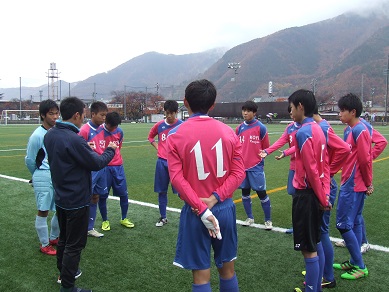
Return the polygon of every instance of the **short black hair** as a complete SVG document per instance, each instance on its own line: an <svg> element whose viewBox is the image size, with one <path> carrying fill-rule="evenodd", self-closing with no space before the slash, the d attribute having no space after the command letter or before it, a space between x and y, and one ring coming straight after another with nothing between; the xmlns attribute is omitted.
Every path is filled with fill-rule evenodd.
<svg viewBox="0 0 389 292"><path fill-rule="evenodd" d="M312 117L316 106L317 106L316 99L313 92L309 90L304 89L300 89L291 94L288 99L288 102L293 104L296 108L300 103L304 108L304 115L307 117Z"/></svg>
<svg viewBox="0 0 389 292"><path fill-rule="evenodd" d="M108 114L107 112L105 123L113 127L117 127L120 123L121 125L121 118L118 112L109 112Z"/></svg>
<svg viewBox="0 0 389 292"><path fill-rule="evenodd" d="M197 80L192 82L186 87L185 92L185 98L189 104L190 108L193 113L207 114L209 110L216 101L217 92L215 87L213 83L206 79Z"/></svg>
<svg viewBox="0 0 389 292"><path fill-rule="evenodd" d="M72 116L78 112L81 116L84 112L85 107L85 103L78 98L76 97L68 97L64 99L63 99L60 105L60 112L62 119L66 121L72 118Z"/></svg>
<svg viewBox="0 0 389 292"><path fill-rule="evenodd" d="M53 100L49 99L42 101L39 105L39 110L40 120L43 121L43 117L41 116L46 116L46 115L50 110L54 108L57 110L59 110L58 104Z"/></svg>
<svg viewBox="0 0 389 292"><path fill-rule="evenodd" d="M108 111L108 107L107 106L104 102L100 101L96 101L91 104L90 109L91 113L95 113L96 114L100 112L106 111L106 112Z"/></svg>
<svg viewBox="0 0 389 292"><path fill-rule="evenodd" d="M362 103L359 97L352 93L348 93L348 94L341 97L338 101L338 106L340 110L347 110L349 111L356 110L356 117L360 117L361 113L362 113L363 107Z"/></svg>
<svg viewBox="0 0 389 292"><path fill-rule="evenodd" d="M166 100L164 104L164 111L175 112L179 111L178 110L178 105L177 101L173 100Z"/></svg>
<svg viewBox="0 0 389 292"><path fill-rule="evenodd" d="M258 109L258 105L253 101L246 101L242 106L242 110L253 111L251 112L256 113Z"/></svg>

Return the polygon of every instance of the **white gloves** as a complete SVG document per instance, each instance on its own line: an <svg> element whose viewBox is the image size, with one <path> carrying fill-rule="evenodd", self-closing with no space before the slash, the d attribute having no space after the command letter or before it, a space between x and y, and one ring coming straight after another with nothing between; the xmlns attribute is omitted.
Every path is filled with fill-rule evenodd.
<svg viewBox="0 0 389 292"><path fill-rule="evenodd" d="M201 219L203 223L208 230L210 230L210 235L211 233L211 232L216 235L217 239L221 240L222 238L222 236L220 230L219 223L217 219L209 209L207 209L201 217ZM216 227L215 229L214 222L215 222ZM207 218L212 217L209 219ZM213 218L214 220L214 221L212 220Z"/></svg>

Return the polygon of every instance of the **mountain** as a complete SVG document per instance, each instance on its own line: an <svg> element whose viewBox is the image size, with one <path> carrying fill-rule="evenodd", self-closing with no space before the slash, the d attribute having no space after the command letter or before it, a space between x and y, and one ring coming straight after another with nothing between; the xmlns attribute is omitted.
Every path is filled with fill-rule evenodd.
<svg viewBox="0 0 389 292"><path fill-rule="evenodd" d="M222 101L242 101L268 95L268 83L272 80L273 88L273 95L278 96L288 96L298 88L305 88L312 89L312 80L318 97L325 99L352 91L360 95L362 74L365 78L365 94L370 95L370 88L375 88L375 94L382 97L386 91L383 71L387 65L387 58L389 51L389 19L383 16L373 15L366 17L359 16L355 14L345 14L335 18L304 26L285 29L271 35L242 44L230 50L214 65L204 73L203 77L213 80L218 89L218 98ZM229 62L239 62L241 66L235 75L233 71L227 68ZM234 77L235 81L230 80Z"/></svg>
<svg viewBox="0 0 389 292"><path fill-rule="evenodd" d="M288 28L267 36L241 44L229 50L219 48L199 53L182 55L168 55L152 52L138 56L107 72L94 75L85 80L70 84L63 81L58 85L60 97L73 95L88 99L109 99L115 91L143 91L157 93L165 98L182 99L185 87L190 81L200 78L206 78L214 82L218 90L218 101L224 102L245 100L269 96L268 83L272 81L274 98L289 96L295 89L304 88L314 89L319 100L326 100L350 92L360 95L363 87L363 96L365 100L374 99L374 103L382 104L386 89L384 71L387 67L389 50L389 16L371 13L367 17L349 13L331 19L299 27ZM48 92L47 85L39 88L23 88L22 100L28 98L32 95L34 100L39 100L39 90L43 91L43 98L47 98ZM19 98L19 88L3 90L6 99ZM241 67L235 71L228 68L230 62L239 62Z"/></svg>

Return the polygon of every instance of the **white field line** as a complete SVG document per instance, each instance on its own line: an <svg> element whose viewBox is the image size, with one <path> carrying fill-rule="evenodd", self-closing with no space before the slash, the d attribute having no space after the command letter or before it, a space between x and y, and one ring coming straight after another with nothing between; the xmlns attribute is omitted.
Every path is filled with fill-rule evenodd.
<svg viewBox="0 0 389 292"><path fill-rule="evenodd" d="M152 208L158 209L159 207L158 205L150 203L132 200L128 199L129 203ZM389 248L387 247L372 244L368 243L370 244L370 249L380 251L386 252L388 253L389 252ZM1 178L28 183L30 181L29 180L18 178L0 174ZM254 228L263 229L265 230L265 226L261 224L254 223L248 227ZM285 233L287 229L278 227L273 227L272 231L276 232ZM180 213L182 209L167 207L167 210L173 212ZM344 239L331 237L330 238L331 241L334 242L342 241ZM107 197L110 199L119 201L120 199L119 197L111 196L111 195ZM240 220L236 220L236 224L243 225L244 221Z"/></svg>

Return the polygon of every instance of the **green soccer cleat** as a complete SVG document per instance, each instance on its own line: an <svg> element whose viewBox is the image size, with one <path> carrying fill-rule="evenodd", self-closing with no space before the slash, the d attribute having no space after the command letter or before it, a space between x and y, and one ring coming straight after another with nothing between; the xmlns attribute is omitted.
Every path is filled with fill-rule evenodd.
<svg viewBox="0 0 389 292"><path fill-rule="evenodd" d="M349 260L347 261L346 261L340 264L333 264L333 268L337 270L339 270L348 271L353 269L357 266L352 265Z"/></svg>
<svg viewBox="0 0 389 292"><path fill-rule="evenodd" d="M343 279L352 280L356 280L360 278L364 278L364 277L368 276L368 270L366 266L364 269L362 269L357 266L355 266L355 268L341 275L342 280Z"/></svg>
<svg viewBox="0 0 389 292"><path fill-rule="evenodd" d="M104 221L102 223L102 230L106 231L110 231L110 224L108 220Z"/></svg>
<svg viewBox="0 0 389 292"><path fill-rule="evenodd" d="M120 220L120 224L128 228L133 228L134 226L135 225L131 222L130 222L128 218L124 218L126 219Z"/></svg>

